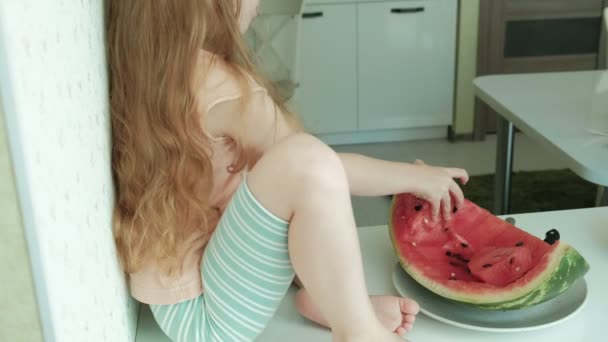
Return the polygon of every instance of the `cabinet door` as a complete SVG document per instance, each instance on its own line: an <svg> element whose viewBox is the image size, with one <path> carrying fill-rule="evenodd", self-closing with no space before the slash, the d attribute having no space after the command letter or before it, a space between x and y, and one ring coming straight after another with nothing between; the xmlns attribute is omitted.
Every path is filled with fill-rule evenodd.
<svg viewBox="0 0 608 342"><path fill-rule="evenodd" d="M455 68L457 1L449 0L419 0L363 4L358 5L359 37L359 130L368 130L402 128L448 125L452 123Z"/></svg>
<svg viewBox="0 0 608 342"><path fill-rule="evenodd" d="M357 130L356 45L356 5L324 5L305 7L301 25L300 63L299 78L300 86L297 90L296 103L300 116L306 128L315 134L328 133L352 132Z"/></svg>

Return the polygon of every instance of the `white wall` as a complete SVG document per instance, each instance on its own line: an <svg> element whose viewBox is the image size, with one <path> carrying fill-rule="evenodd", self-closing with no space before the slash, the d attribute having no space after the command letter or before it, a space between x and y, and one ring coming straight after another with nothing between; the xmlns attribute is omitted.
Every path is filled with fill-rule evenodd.
<svg viewBox="0 0 608 342"><path fill-rule="evenodd" d="M14 168L41 316L46 341L134 341L138 306L129 297L124 277L117 262L111 230L113 198L110 161L110 133L106 60L104 42L104 0L0 0L0 90L4 102L8 133Z"/></svg>
<svg viewBox="0 0 608 342"><path fill-rule="evenodd" d="M453 128L456 134L469 134L473 132L474 126L474 120L475 98L473 85L473 81L476 76L477 66L478 32L479 10L479 0L460 0L459 25L459 38L456 97L456 101L454 117L454 124Z"/></svg>
<svg viewBox="0 0 608 342"><path fill-rule="evenodd" d="M42 333L35 295L33 278L27 248L25 235L22 225L12 166L9 153L7 137L4 122L3 104L0 96L0 180L0 231L0 273L2 277L0 284L0 341L23 342L42 342Z"/></svg>

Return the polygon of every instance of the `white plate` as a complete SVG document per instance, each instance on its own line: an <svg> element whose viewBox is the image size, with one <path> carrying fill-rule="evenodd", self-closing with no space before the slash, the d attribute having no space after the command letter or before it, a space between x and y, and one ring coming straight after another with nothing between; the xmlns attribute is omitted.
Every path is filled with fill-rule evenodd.
<svg viewBox="0 0 608 342"><path fill-rule="evenodd" d="M420 304L421 312L430 317L442 322L459 327L475 330L491 332L511 332L536 330L552 326L563 322L577 314L583 307L587 299L587 285L584 279L581 279L574 284L563 294L547 302L526 309L510 311L492 311L478 309L450 301L435 294L420 285L404 271L400 265L396 264L393 273L393 282L398 292L403 296L414 299Z"/></svg>

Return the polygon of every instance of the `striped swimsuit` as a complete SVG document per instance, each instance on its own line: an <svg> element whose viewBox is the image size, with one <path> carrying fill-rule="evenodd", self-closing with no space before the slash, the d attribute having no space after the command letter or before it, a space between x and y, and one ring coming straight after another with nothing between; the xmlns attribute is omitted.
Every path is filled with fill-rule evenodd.
<svg viewBox="0 0 608 342"><path fill-rule="evenodd" d="M151 305L152 312L161 329L175 342L254 341L268 324L286 293L295 275L289 258L287 236L289 223L273 215L258 202L243 181L227 208L206 248L201 265L204 293L196 298L172 305Z"/></svg>

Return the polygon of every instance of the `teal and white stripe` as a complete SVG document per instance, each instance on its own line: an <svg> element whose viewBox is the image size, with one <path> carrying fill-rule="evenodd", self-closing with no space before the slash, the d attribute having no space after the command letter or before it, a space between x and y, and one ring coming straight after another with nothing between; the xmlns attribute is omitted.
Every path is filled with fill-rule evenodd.
<svg viewBox="0 0 608 342"><path fill-rule="evenodd" d="M197 298L173 305L152 305L151 309L156 320L164 332L175 342L242 341L254 341L264 329L276 311L294 277L294 272L289 258L288 247L288 223L272 214L256 200L244 181L233 197L207 247L203 257L201 270L204 288L204 294Z"/></svg>

